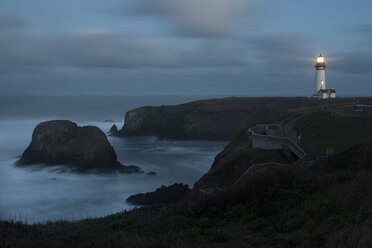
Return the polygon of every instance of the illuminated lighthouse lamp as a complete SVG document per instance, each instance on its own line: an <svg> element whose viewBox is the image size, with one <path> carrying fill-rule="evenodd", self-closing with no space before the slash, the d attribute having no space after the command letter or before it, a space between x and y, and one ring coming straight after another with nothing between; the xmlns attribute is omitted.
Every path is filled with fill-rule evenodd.
<svg viewBox="0 0 372 248"><path fill-rule="evenodd" d="M325 62L324 57L320 54L321 55L317 57L317 63L324 63Z"/></svg>
<svg viewBox="0 0 372 248"><path fill-rule="evenodd" d="M325 62L325 58L324 58L321 53L316 59L316 66L315 64L316 71L315 90L313 97L316 98L325 99L332 98L336 98L336 91L333 89L326 89L325 70L326 67Z"/></svg>

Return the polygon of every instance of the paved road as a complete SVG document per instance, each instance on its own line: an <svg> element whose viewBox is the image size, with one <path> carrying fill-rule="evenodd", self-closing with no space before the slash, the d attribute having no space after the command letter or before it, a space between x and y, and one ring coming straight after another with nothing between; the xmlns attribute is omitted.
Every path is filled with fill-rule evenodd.
<svg viewBox="0 0 372 248"><path fill-rule="evenodd" d="M297 130L294 129L294 126L297 120L303 117L304 116L300 116L292 119L283 125L282 127L284 135L290 138L295 142L298 143L298 137Z"/></svg>

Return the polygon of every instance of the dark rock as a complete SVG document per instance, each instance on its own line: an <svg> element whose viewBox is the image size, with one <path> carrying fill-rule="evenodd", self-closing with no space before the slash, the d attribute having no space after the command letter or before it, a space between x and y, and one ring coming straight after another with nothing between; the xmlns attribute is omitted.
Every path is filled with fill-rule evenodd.
<svg viewBox="0 0 372 248"><path fill-rule="evenodd" d="M16 164L19 165L43 164L52 165L59 164L75 166L82 171L89 169L99 169L106 172L110 171L129 172L139 172L141 168L134 166L122 166L117 160L117 156L113 148L108 141L106 136L98 127L92 126L88 126L80 127L75 123L65 120L56 120L41 123L35 128L32 137L32 141Z"/></svg>
<svg viewBox="0 0 372 248"><path fill-rule="evenodd" d="M123 128L113 135L118 136L155 136L161 138L177 139L206 140L230 140L236 137L240 131L259 123L271 123L282 120L292 115L295 108L312 107L323 104L323 101L316 101L313 99L289 97L284 98L274 97L270 98L266 97L254 98L243 97L241 98L230 97L232 98L202 100L189 103L171 106L161 106L155 107L147 106L128 111L125 116L125 122ZM329 104L347 100L337 99Z"/></svg>
<svg viewBox="0 0 372 248"><path fill-rule="evenodd" d="M116 125L114 124L110 129L108 133L109 135L116 136L118 133L118 129Z"/></svg>
<svg viewBox="0 0 372 248"><path fill-rule="evenodd" d="M288 157L287 154L280 150L265 150L252 148L252 144L246 132L242 132L239 136L227 145L224 150L217 155L209 171L205 174L195 183L191 193L190 192L189 199L191 202L195 201L204 196L199 192L212 189L227 189L236 183L236 182L252 165L257 164L275 162L283 164L291 164L295 161L292 157Z"/></svg>
<svg viewBox="0 0 372 248"><path fill-rule="evenodd" d="M127 200L129 202L133 204L140 205L146 205L165 204L174 203L178 202L183 199L185 199L190 191L188 185L180 184L172 184L174 185L166 186L162 186L154 191L155 192L150 192L143 194L143 193L130 196Z"/></svg>
<svg viewBox="0 0 372 248"><path fill-rule="evenodd" d="M153 171L151 171L145 174L148 176L152 176L157 175L157 173Z"/></svg>
<svg viewBox="0 0 372 248"><path fill-rule="evenodd" d="M127 173L133 173L135 172L144 173L140 168L139 166L133 165L127 165L126 167L125 165L123 171Z"/></svg>
<svg viewBox="0 0 372 248"><path fill-rule="evenodd" d="M105 123L109 123L116 122L112 119L108 119L104 120Z"/></svg>

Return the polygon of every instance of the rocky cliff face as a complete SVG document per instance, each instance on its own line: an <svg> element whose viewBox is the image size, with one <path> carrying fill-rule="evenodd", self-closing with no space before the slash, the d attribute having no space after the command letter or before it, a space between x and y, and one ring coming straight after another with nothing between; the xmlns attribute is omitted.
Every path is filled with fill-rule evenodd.
<svg viewBox="0 0 372 248"><path fill-rule="evenodd" d="M133 204L140 205L151 205L164 204L175 203L185 199L190 191L188 185L180 184L176 184L178 183L168 186L162 186L153 192L144 193L133 195L127 198L127 201Z"/></svg>
<svg viewBox="0 0 372 248"><path fill-rule="evenodd" d="M290 115L293 109L304 107L310 107L324 104L324 102L311 100L303 98L227 98L223 99L215 99L198 101L180 105L152 107L148 106L135 109L126 113L125 118L125 123L122 129L117 132L112 132L113 135L120 136L156 136L161 138L182 139L230 140L236 136L241 130L259 123L271 122L281 120Z"/></svg>
<svg viewBox="0 0 372 248"><path fill-rule="evenodd" d="M189 200L194 201L201 197L202 197L200 190L209 190L218 188L226 190L235 184L240 177L245 173L249 167L255 164L274 162L286 164L292 164L295 160L295 158L291 156L291 154L281 150L264 150L252 148L251 142L245 132L243 132L227 146L225 148L222 152L217 155L214 162L211 167L211 169L196 182L189 197Z"/></svg>
<svg viewBox="0 0 372 248"><path fill-rule="evenodd" d="M41 163L49 165L59 164L72 165L84 169L97 168L105 170L117 170L123 172L136 172L140 170L137 166L122 166L117 160L117 156L113 148L108 141L106 136L98 127L92 126L88 126L80 127L75 123L65 120L56 120L41 123L35 128L32 136L32 140L30 144L24 152L17 164L22 165Z"/></svg>

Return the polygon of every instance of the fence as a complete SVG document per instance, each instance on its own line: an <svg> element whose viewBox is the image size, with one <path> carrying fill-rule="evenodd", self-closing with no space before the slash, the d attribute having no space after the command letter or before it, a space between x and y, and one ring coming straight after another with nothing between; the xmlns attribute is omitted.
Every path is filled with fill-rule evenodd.
<svg viewBox="0 0 372 248"><path fill-rule="evenodd" d="M252 145L256 148L269 149L280 149L285 145L300 159L304 158L307 154L300 146L291 139L288 137L284 137L258 134L251 128L248 129L248 134L249 134L254 144Z"/></svg>

